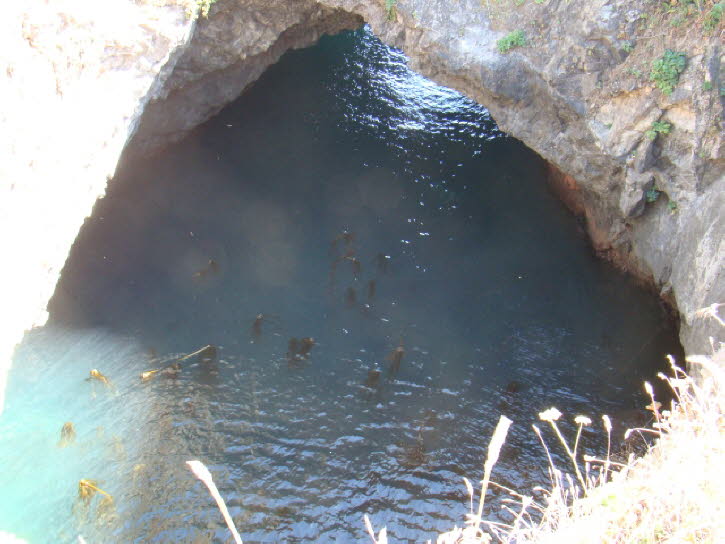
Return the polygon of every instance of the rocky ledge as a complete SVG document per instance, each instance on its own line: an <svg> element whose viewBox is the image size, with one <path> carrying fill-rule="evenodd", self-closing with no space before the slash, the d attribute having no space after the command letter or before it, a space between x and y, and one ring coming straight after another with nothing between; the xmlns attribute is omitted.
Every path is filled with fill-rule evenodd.
<svg viewBox="0 0 725 544"><path fill-rule="evenodd" d="M545 2L494 0L217 0L206 17L189 17L194 0L108 0L102 3L59 0L10 4L0 28L3 43L0 88L5 98L0 144L6 152L0 179L0 222L7 259L2 285L3 317L0 329L0 394L13 349L25 329L44 323L46 307L78 229L112 176L124 148L127 158L150 152L182 136L235 98L287 49L312 44L319 36L368 23L382 40L407 52L414 69L440 83L457 89L488 107L501 129L518 138L550 162L552 184L574 211L584 216L596 251L654 285L681 312L681 338L688 353L709 350L708 336L718 334L711 322L694 318L695 310L725 299L723 275L723 175L720 23L705 29L702 14L682 11L685 23L673 26L671 16L649 0L549 0ZM664 94L649 78L651 64L668 49L684 53L685 65L672 94ZM515 31L512 48L502 53L497 41Z"/></svg>

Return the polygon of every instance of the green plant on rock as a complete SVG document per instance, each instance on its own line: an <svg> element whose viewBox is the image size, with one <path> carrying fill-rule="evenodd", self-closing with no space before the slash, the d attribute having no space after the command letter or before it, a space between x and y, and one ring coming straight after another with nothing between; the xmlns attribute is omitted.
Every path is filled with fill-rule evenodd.
<svg viewBox="0 0 725 544"><path fill-rule="evenodd" d="M666 135L670 133L672 128L672 124L668 122L662 122L656 121L652 124L651 128L645 131L645 136L651 140L655 140L658 134Z"/></svg>
<svg viewBox="0 0 725 544"><path fill-rule="evenodd" d="M675 213L677 210L678 212L678 206L676 202L672 200L669 200L667 205L670 212Z"/></svg>
<svg viewBox="0 0 725 544"><path fill-rule="evenodd" d="M497 48L500 53L505 53L515 47L519 47L526 46L527 43L525 34L523 30L517 30L510 33L506 36L502 38L497 41Z"/></svg>
<svg viewBox="0 0 725 544"><path fill-rule="evenodd" d="M201 16L207 19L211 6L218 0L192 0L189 2L187 2L187 16L191 18L195 18Z"/></svg>
<svg viewBox="0 0 725 544"><path fill-rule="evenodd" d="M712 31L717 28L722 20L725 9L725 2L719 2L712 7L710 11L706 14L703 23L703 27L708 31Z"/></svg>
<svg viewBox="0 0 725 544"><path fill-rule="evenodd" d="M645 199L647 203L654 203L659 197L661 193L656 187L654 187L644 192L646 193L645 194Z"/></svg>
<svg viewBox="0 0 725 544"><path fill-rule="evenodd" d="M394 21L396 17L396 8L397 0L386 0L385 5L386 12L388 21Z"/></svg>
<svg viewBox="0 0 725 544"><path fill-rule="evenodd" d="M702 7L701 4L703 0L673 0L671 1L663 2L660 4L659 11L665 14L676 14L675 20L679 20L680 24L697 11L702 11Z"/></svg>
<svg viewBox="0 0 725 544"><path fill-rule="evenodd" d="M661 58L654 61L652 65L652 70L649 77L666 96L672 93L679 80L680 74L685 70L686 64L686 55L680 52L676 52L668 49Z"/></svg>

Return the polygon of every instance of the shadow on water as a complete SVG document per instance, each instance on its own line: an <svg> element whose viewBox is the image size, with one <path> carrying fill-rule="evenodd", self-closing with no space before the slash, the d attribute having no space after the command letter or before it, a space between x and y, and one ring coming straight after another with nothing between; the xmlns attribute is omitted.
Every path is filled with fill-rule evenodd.
<svg viewBox="0 0 725 544"><path fill-rule="evenodd" d="M0 527L34 532L34 542L72 541L81 531L90 541L224 542L228 535L205 491L182 464L197 457L209 465L246 542L363 541L362 514L369 513L376 526L386 525L394 540L421 541L461 520L467 503L460 477L479 478L487 441L501 412L516 421L494 475L500 483L524 490L545 481L544 455L529 427L539 411L554 405L569 415L607 413L614 418L640 418L641 383L662 368L664 353L680 352L675 333L655 299L592 255L572 218L545 189L543 161L520 143L502 134L482 107L409 71L402 55L383 46L366 30L321 40L314 48L288 53L237 101L181 142L156 157L124 166L80 234L50 306L50 325L29 335L17 354L9 388L0 454L19 476L4 493ZM71 508L80 478L99 479L115 497L116 515L102 524L73 518ZM218 347L212 360L184 359L178 372L159 373L142 384L139 373L168 364L208 344ZM83 380L96 367L118 388L112 395ZM56 446L64 422L73 421L78 441L62 449ZM607 445L604 435L587 433L585 447L594 455Z"/></svg>

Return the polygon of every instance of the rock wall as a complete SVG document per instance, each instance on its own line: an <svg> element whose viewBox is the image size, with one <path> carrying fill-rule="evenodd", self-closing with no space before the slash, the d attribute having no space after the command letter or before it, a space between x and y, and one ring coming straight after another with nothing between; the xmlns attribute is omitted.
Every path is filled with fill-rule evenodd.
<svg viewBox="0 0 725 544"><path fill-rule="evenodd" d="M13 351L26 329L46 323L46 304L52 294L73 241L97 198L104 194L107 180L113 175L122 150L136 126L146 103L161 89L192 34L194 24L174 2L149 4L118 0L87 2L83 0L30 1L5 4L0 24L0 95L4 100L0 115L0 148L4 153L0 169L0 234L4 256L0 286L0 412L3 406L5 383Z"/></svg>
<svg viewBox="0 0 725 544"><path fill-rule="evenodd" d="M189 0L108 0L101 2L35 0L10 4L0 25L1 90L5 99L0 144L7 152L0 178L0 225L7 257L0 289L4 303L0 333L0 395L13 348L27 328L44 323L46 305L74 238L115 169L123 148L129 158L173 141L220 110L287 49L312 44L323 32L335 32L367 22L381 39L406 51L414 68L438 82L460 90L488 107L502 129L522 140L550 162L564 200L585 217L596 250L647 279L677 304L682 316L681 338L688 352L708 349L707 335L718 333L706 321L694 319L694 310L725 299L723 271L723 179L720 27L706 35L698 21L680 28L653 26L653 3L646 0L549 0L545 3L468 0L398 0L389 11L384 0L217 0L208 17L194 22L184 12ZM685 51L688 64L674 93L666 97L646 78L651 62L667 48ZM528 45L501 54L495 41L515 29L525 30ZM651 140L644 135L654 120L671 122L671 134ZM659 199L648 204L645 194L657 188Z"/></svg>
<svg viewBox="0 0 725 544"><path fill-rule="evenodd" d="M221 108L236 98L287 50L309 46L317 42L323 33L334 34L346 29L355 29L364 23L360 16L331 7L322 6L313 0L301 0L294 2L283 0L223 0L215 4L208 18L201 18L191 46L186 49L161 93L146 106L139 130L131 142L127 154L131 157L140 153L148 153L181 138L196 126L219 112Z"/></svg>
<svg viewBox="0 0 725 544"><path fill-rule="evenodd" d="M684 27L673 26L675 15L653 11L654 2L626 0L550 0L543 4L506 2L402 0L397 2L392 23L378 13L364 13L378 34L406 51L415 69L441 83L457 88L486 106L502 129L525 142L573 181L569 186L576 191L576 209L585 215L595 250L650 282L679 309L682 318L681 339L688 352L710 351L708 337L720 335L715 323L694 318L695 310L725 299L723 224L725 169L722 138L723 100L718 91L723 85L720 74L722 25L708 34L694 13ZM652 61L661 56L667 48L687 53L687 67L673 93L666 97L648 78ZM512 30L524 30L528 45L500 55L495 42ZM650 140L645 134L655 121L672 123L672 133ZM359 1L336 2L348 9L364 9ZM658 201L647 203L646 191L660 190Z"/></svg>
<svg viewBox="0 0 725 544"><path fill-rule="evenodd" d="M555 166L557 179L568 178L569 195L561 194L575 212L584 215L595 250L657 288L665 299L675 304L682 316L681 338L688 352L708 349L708 336L718 334L713 322L693 319L695 310L725 299L725 281L723 277L723 206L722 101L719 92L721 55L718 32L706 33L698 21L683 30L670 25L666 14L652 11L653 2L625 0L550 0L544 4L464 0L398 0L388 12L384 0L312 0L295 4L254 0L219 0L205 20L167 87L168 99L152 103L132 152L149 152L214 114L264 69L261 65L278 56L284 36L267 35L251 48L234 36L243 35L242 28L261 36L276 18L299 22L288 32L298 34L300 26L329 28L326 18L337 20L342 27L356 24L355 14L366 21L381 39L404 50L416 70L438 82L457 89L488 107L501 128L524 142ZM651 63L667 48L685 52L689 60L675 92L667 97L648 78ZM495 42L516 28L525 31L528 45L501 55ZM674 127L669 135L650 140L645 134L654 121L668 122ZM655 202L647 202L647 191L659 195Z"/></svg>

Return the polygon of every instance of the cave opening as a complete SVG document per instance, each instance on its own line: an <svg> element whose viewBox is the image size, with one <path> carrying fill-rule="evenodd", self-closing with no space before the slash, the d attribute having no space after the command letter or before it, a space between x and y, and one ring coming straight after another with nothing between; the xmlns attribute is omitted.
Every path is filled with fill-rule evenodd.
<svg viewBox="0 0 725 544"><path fill-rule="evenodd" d="M656 298L593 254L576 220L545 186L546 163L522 144L500 132L485 108L408 70L404 55L385 46L365 28L322 39L313 48L288 52L237 100L180 142L149 158L127 161L79 234L51 303L49 325L30 333L18 350L9 383L1 455L14 470L5 472L0 525L25 536L29 528L54 542L74 541L79 533L92 541L226 541L226 528L183 462L197 458L209 465L245 541L363 541L365 512L395 540L423 541L461 521L468 500L460 478L479 479L488 439L501 413L515 421L495 474L498 482L522 491L546 482L545 455L530 427L539 412L553 405L569 416L607 414L626 425L646 417L641 383L665 368L664 354L681 352L675 328ZM106 515L76 500L78 480L89 477L114 495L115 511ZM140 373L170 365L207 344L217 347L214 359L186 358L179 369L141 381ZM607 445L605 432L586 430L584 447L595 456ZM67 420L78 432L74 443L58 447L59 432ZM100 370L113 385L87 379L92 368ZM299 347L304 338L315 338L307 354Z"/></svg>

